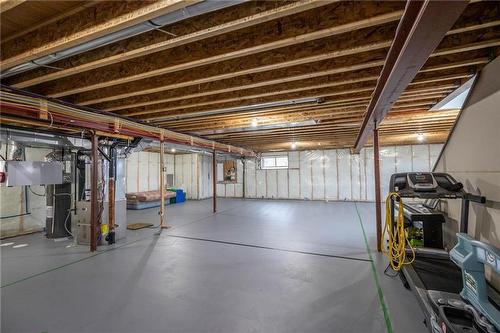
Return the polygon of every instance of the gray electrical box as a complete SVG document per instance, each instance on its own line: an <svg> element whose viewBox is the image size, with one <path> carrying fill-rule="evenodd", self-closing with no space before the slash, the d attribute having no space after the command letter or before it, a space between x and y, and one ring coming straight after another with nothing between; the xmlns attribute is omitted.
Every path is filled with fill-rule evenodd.
<svg viewBox="0 0 500 333"><path fill-rule="evenodd" d="M7 186L17 186L38 185L61 184L63 183L63 163L55 161L54 162L32 161L6 161L7 171Z"/></svg>

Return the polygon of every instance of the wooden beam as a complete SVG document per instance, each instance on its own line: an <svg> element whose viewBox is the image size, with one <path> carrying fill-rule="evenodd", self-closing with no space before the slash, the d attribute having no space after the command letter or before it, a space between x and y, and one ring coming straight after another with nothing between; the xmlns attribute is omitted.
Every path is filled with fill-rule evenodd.
<svg viewBox="0 0 500 333"><path fill-rule="evenodd" d="M371 61L377 61L370 52L382 53L384 49L389 47L392 42L386 41L371 43L346 48L336 47L346 43L328 43L334 50L330 51L326 45L317 55L298 57L297 59L284 61L280 58L300 55L300 50L297 49L298 53L293 53L288 56L284 53L275 53L276 61L269 64L258 64L258 59L243 58L236 61L222 63L226 65L215 68L200 67L197 72L189 71L182 71L176 75L172 74L158 77L154 80L133 82L126 84L111 87L76 95L74 102L83 105L93 105L114 100L135 98L133 102L146 100L153 94L160 96L166 91L183 88L192 89L199 87L205 90L220 84L231 86L237 86L242 80L267 82L278 77L286 81L292 68L297 79L305 79L309 77L297 75L312 75L308 78L328 75L327 68L322 66L335 59L347 59L351 56L356 55L365 60L366 64L363 64L355 58L347 62L350 64L357 65L359 69L366 69L377 65L374 63L370 64ZM312 70L301 70L301 68L309 68ZM267 58L263 56L260 62ZM315 76L312 72L318 72Z"/></svg>
<svg viewBox="0 0 500 333"><path fill-rule="evenodd" d="M255 94L260 92L270 94L274 91L279 94L282 88L296 88L303 87L305 91L308 85L310 89L323 83L327 86L333 86L372 80L378 78L380 67L384 64L382 60L365 63L329 69L323 69L317 72L298 75L289 75L285 77L275 77L266 81L266 76L258 82L247 84L235 82L236 86L228 86L232 82L222 85L211 85L217 87L227 87L221 89L205 90L203 86L192 86L188 88L172 90L171 91L106 103L95 105L96 108L107 111L116 111L122 114L130 116L145 114L150 110L160 109L171 105L166 103L187 99L212 96L211 100L216 100L220 93L226 98L230 97L226 93L240 91L237 96ZM423 68L419 73L437 71L449 69L479 65L489 63L489 58L483 57L466 60L467 54L458 54L453 56L433 58L433 62ZM153 108L145 106L155 105ZM343 74L333 76L337 73ZM478 55L475 52L472 56ZM458 59L462 61L453 61ZM350 72L344 74L341 72ZM255 89L261 87L263 89Z"/></svg>
<svg viewBox="0 0 500 333"><path fill-rule="evenodd" d="M117 64L108 66L105 70L97 69L60 80L44 93L52 97L61 97L79 93L166 74L252 55L285 47L308 42L353 31L385 24L399 20L402 11L391 12L344 24L332 26L314 31L309 26L299 29L306 33L297 33L297 29L286 30L286 38L280 38L284 34L266 34L255 32L251 36L241 35L235 44L232 39L224 45L215 43L200 45L195 43L185 47L186 56L173 60L172 55L181 51L177 49L167 50L172 53L169 57L161 52L154 57L145 59L141 57ZM318 26L323 26L329 22L316 21ZM251 47L244 47L250 43ZM272 29L276 30L273 24Z"/></svg>
<svg viewBox="0 0 500 333"><path fill-rule="evenodd" d="M128 84L120 85L89 92L79 95L75 99L75 103L86 105L127 98L135 96L146 95L137 98L147 99L150 97L145 94L152 94L174 89L202 84L232 78L236 80L241 80L241 76L254 73L259 73L266 71L267 73L279 75L280 72L273 73L270 71L280 69L285 74L286 69L301 64L311 64L311 68L317 65L311 63L320 62L324 57L327 59L334 57L358 54L388 47L391 42L382 42L370 45L338 51L334 51L322 55L303 58L298 61L282 62L276 65L268 66L262 66L240 71L229 71L228 73L191 80L184 81L182 74L178 75L169 75L164 78L160 77L153 81L146 82L142 80ZM463 53L478 50L484 50L493 47L500 46L500 39L495 39L482 42L478 42L447 48L439 49L431 55L431 58L453 55L459 55ZM236 68L244 67L252 59L245 59L245 62L234 64ZM203 75L205 71L201 70L197 73ZM186 72L187 76L192 76L192 72Z"/></svg>
<svg viewBox="0 0 500 333"><path fill-rule="evenodd" d="M202 108L202 106L210 102L175 107L163 110L159 110L154 113L160 113L152 116L148 115L139 117L143 120L156 121L162 120L176 116L190 114L199 114L216 112L220 110L222 114L224 109L242 106L239 100L235 101L224 101L213 108L209 109ZM374 85L364 86L347 90L331 91L332 90L321 89L311 90L306 96L301 93L287 94L283 96L278 95L274 96L250 99L246 104L247 105L259 104L281 100L285 100L301 98L316 98L337 96L362 92L372 92ZM174 113L170 111L179 111Z"/></svg>
<svg viewBox="0 0 500 333"><path fill-rule="evenodd" d="M331 112L334 110L345 110L348 108L357 108L368 105L370 94L355 96L341 99L336 98L332 101L326 101L318 105L312 106L304 106L278 107L256 111L242 112L235 114L223 114L199 117L181 120L176 120L159 122L160 124L169 128L175 128L183 131L189 128L195 130L200 127L207 128L214 128L226 126L220 121L224 121L230 124L235 125L238 120L243 120L241 127L250 126L250 123L253 118L258 118L260 122L266 119L272 119L273 117L286 115L289 117L294 114L305 114L316 119L324 112ZM458 84L447 84L443 85L439 83L420 88L416 88L405 91L397 102L402 102L426 97L437 98L444 95L458 86Z"/></svg>
<svg viewBox="0 0 500 333"><path fill-rule="evenodd" d="M3 13L22 4L23 3L27 1L25 0L0 0L0 13Z"/></svg>
<svg viewBox="0 0 500 333"><path fill-rule="evenodd" d="M431 1L422 2L414 0L408 2L393 43L389 52L382 74L367 111L365 119L356 140L355 151L359 152L366 142L373 129L381 122L395 101L413 79L439 44L445 35L451 28L467 5L468 1L455 1L451 2Z"/></svg>
<svg viewBox="0 0 500 333"><path fill-rule="evenodd" d="M193 31L193 27L204 24L196 19L192 23L176 25L165 29L174 33L177 37L169 38L161 33L156 34L151 38L145 38L144 34L130 38L121 48L118 44L111 52L116 51L110 55L110 50L101 49L92 50L92 55L84 54L57 62L51 65L63 69L58 71L47 69L40 70L36 73L31 73L14 78L10 84L18 88L24 88L98 68L180 46L249 27L290 15L322 6L330 4L336 0L317 1L313 0L300 0L248 16L202 29ZM204 20L215 23L220 21L219 16L223 18L229 14L225 13L211 13L210 20ZM240 10L232 8L228 11L236 11ZM258 9L258 6L253 5L253 9Z"/></svg>
<svg viewBox="0 0 500 333"><path fill-rule="evenodd" d="M155 119L148 117L151 115L164 112L203 106L233 102L241 102L258 98L272 97L272 101L289 99L290 94L303 93L307 94L308 91L313 90L320 90L324 91L324 89L329 88L357 83L361 83L373 81L376 81L377 77L368 77L367 79L361 80L353 80L341 82L336 82L320 84L292 89L287 89L275 91L272 91L265 93L250 94L246 95L241 94L235 97L223 98L223 95L220 95L215 98L205 99L201 101L196 100L193 102L188 104L184 103L177 106L163 107L169 104L162 104L153 108L135 112L125 113L126 116L132 116L147 115L146 119ZM371 91L372 84L368 90L351 90L341 93L344 94L348 94L363 91ZM222 99L215 99L218 97ZM328 96L333 96L329 94Z"/></svg>
<svg viewBox="0 0 500 333"><path fill-rule="evenodd" d="M242 105L238 101L223 103L208 109L201 106L202 103L194 105L185 104L181 106L174 106L170 108L155 111L156 115L149 115L140 116L140 119L158 122L176 116L187 117L185 116L188 112L194 116L203 115L207 113L212 113L217 110L221 110ZM364 86L361 88L357 89L353 87L351 89L341 90L334 92L326 89L310 90L307 94L307 96L301 93L278 95L274 95L271 97L257 98L247 101L246 105L250 105L274 101L308 97L325 97L327 102L333 96L370 91L370 89ZM446 76L434 78L428 75L430 73L425 73L420 76L417 79L413 84L420 84L423 82L438 82L441 80L447 80L451 77ZM470 76L472 74L466 73L465 74L452 76L454 78L466 76Z"/></svg>
<svg viewBox="0 0 500 333"><path fill-rule="evenodd" d="M240 85L216 90L212 90L189 94L185 94L186 89L180 89L171 95L176 97L163 98L170 95L166 93L156 95L161 99L154 99L150 95L148 101L140 102L136 102L132 104L114 103L110 104L117 106L108 107L101 105L96 107L106 111L122 111L131 108L143 107L156 104L156 108L162 108L160 104L201 97L218 95L243 90L247 91L251 89L255 92L255 88L262 88L258 91L274 91L284 87L288 87L296 89L310 87L314 87L327 86L331 87L339 85L376 80L378 77L378 71L377 64L380 69L384 62L380 60L358 65L345 66L308 74L298 75L293 75L283 78L277 78L272 80ZM144 114L148 112L138 113L130 110L124 114L129 115ZM348 74L334 76L334 74L342 74L347 72ZM165 97L161 98L162 94Z"/></svg>
<svg viewBox="0 0 500 333"><path fill-rule="evenodd" d="M79 5L61 13L48 19L33 25L31 25L22 30L16 32L4 38L1 42L5 43L28 33L35 30L42 28L42 27L53 23L62 20L63 18L71 16L80 11L91 6L95 5L96 0L88 0Z"/></svg>
<svg viewBox="0 0 500 333"><path fill-rule="evenodd" d="M1 44L2 58L0 66L6 69L35 59L103 36L182 8L200 0L163 0L154 2L129 1L125 2L119 1L101 2L74 15L17 38Z"/></svg>

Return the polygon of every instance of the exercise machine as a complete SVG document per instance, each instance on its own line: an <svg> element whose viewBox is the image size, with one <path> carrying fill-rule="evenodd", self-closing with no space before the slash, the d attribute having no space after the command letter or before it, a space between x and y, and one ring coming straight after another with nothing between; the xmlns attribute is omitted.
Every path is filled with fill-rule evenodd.
<svg viewBox="0 0 500 333"><path fill-rule="evenodd" d="M396 173L391 176L387 208L390 221L385 227L392 228L389 239L391 252L391 266L397 269L404 285L413 291L425 315L425 321L430 333L459 332L496 332L493 317L496 318L496 314L492 312L492 306L483 292L479 303L474 300L469 289L464 288L471 279L466 267L459 263L467 262L468 266L473 260L465 254L465 248L470 249L466 244L471 241L466 235L468 228L468 219L470 202L485 203L486 197L473 195L465 191L462 184L446 173ZM442 227L446 220L445 216L438 208L440 199L461 199L461 215L459 223L459 242L450 255L443 247ZM474 240L475 249L488 247L488 245ZM422 202L411 202L412 198L426 200ZM474 277L479 281L485 281L483 268L483 278ZM496 292L490 288L490 293L496 296ZM489 304L490 305L481 307L477 304ZM392 254L399 254L399 258ZM486 282L480 286L486 286Z"/></svg>

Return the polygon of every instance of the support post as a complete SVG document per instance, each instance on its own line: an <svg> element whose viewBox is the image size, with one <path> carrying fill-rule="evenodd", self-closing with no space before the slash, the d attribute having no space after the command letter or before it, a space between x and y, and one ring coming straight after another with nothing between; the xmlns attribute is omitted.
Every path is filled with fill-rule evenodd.
<svg viewBox="0 0 500 333"><path fill-rule="evenodd" d="M159 163L160 169L160 192L161 198L159 216L160 214L160 229L164 229L169 228L169 227L165 221L165 196L166 192L165 185L165 178L164 180L165 175L164 154L165 147L164 146L164 142L160 140L160 165Z"/></svg>
<svg viewBox="0 0 500 333"><path fill-rule="evenodd" d="M91 212L90 241L90 251L93 252L97 250L97 245L98 211L98 138L96 134L92 132L91 141L91 205Z"/></svg>
<svg viewBox="0 0 500 333"><path fill-rule="evenodd" d="M243 198L246 198L245 186L246 184L245 185L246 165L246 158L243 158L242 161L243 166L242 177L242 195Z"/></svg>
<svg viewBox="0 0 500 333"><path fill-rule="evenodd" d="M213 212L216 213L217 209L217 194L216 187L217 181L216 177L217 173L216 156L216 152L214 148L213 153L213 162L212 160L213 171L212 175L213 181Z"/></svg>
<svg viewBox="0 0 500 333"><path fill-rule="evenodd" d="M373 141L374 163L375 189L375 194L376 216L376 225L377 247L377 251L381 253L382 246L381 242L382 226L381 207L380 170L379 142L378 130L375 126L373 133Z"/></svg>
<svg viewBox="0 0 500 333"><path fill-rule="evenodd" d="M110 161L109 162L109 171L108 194L108 228L109 228L107 237L108 245L115 244L115 187L116 167L117 157L116 148L113 146L111 146L109 152Z"/></svg>

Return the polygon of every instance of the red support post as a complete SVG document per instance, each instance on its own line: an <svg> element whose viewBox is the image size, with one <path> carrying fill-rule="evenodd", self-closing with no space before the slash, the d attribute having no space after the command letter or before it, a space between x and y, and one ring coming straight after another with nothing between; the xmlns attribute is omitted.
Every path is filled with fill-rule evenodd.
<svg viewBox="0 0 500 333"><path fill-rule="evenodd" d="M376 227L377 247L377 251L381 253L382 246L381 242L382 228L381 203L382 204L381 200L380 177L380 166L379 145L379 141L378 130L376 127L373 132L373 141L374 163L375 190L376 219Z"/></svg>
<svg viewBox="0 0 500 333"><path fill-rule="evenodd" d="M216 213L217 211L217 193L216 189L217 179L217 169L216 156L216 152L214 148L213 153L213 162L212 160L213 168L213 172L212 176L213 180L213 212Z"/></svg>
<svg viewBox="0 0 500 333"><path fill-rule="evenodd" d="M96 134L92 132L91 141L91 201L91 212L90 241L90 251L93 252L97 250L98 220L98 138Z"/></svg>

